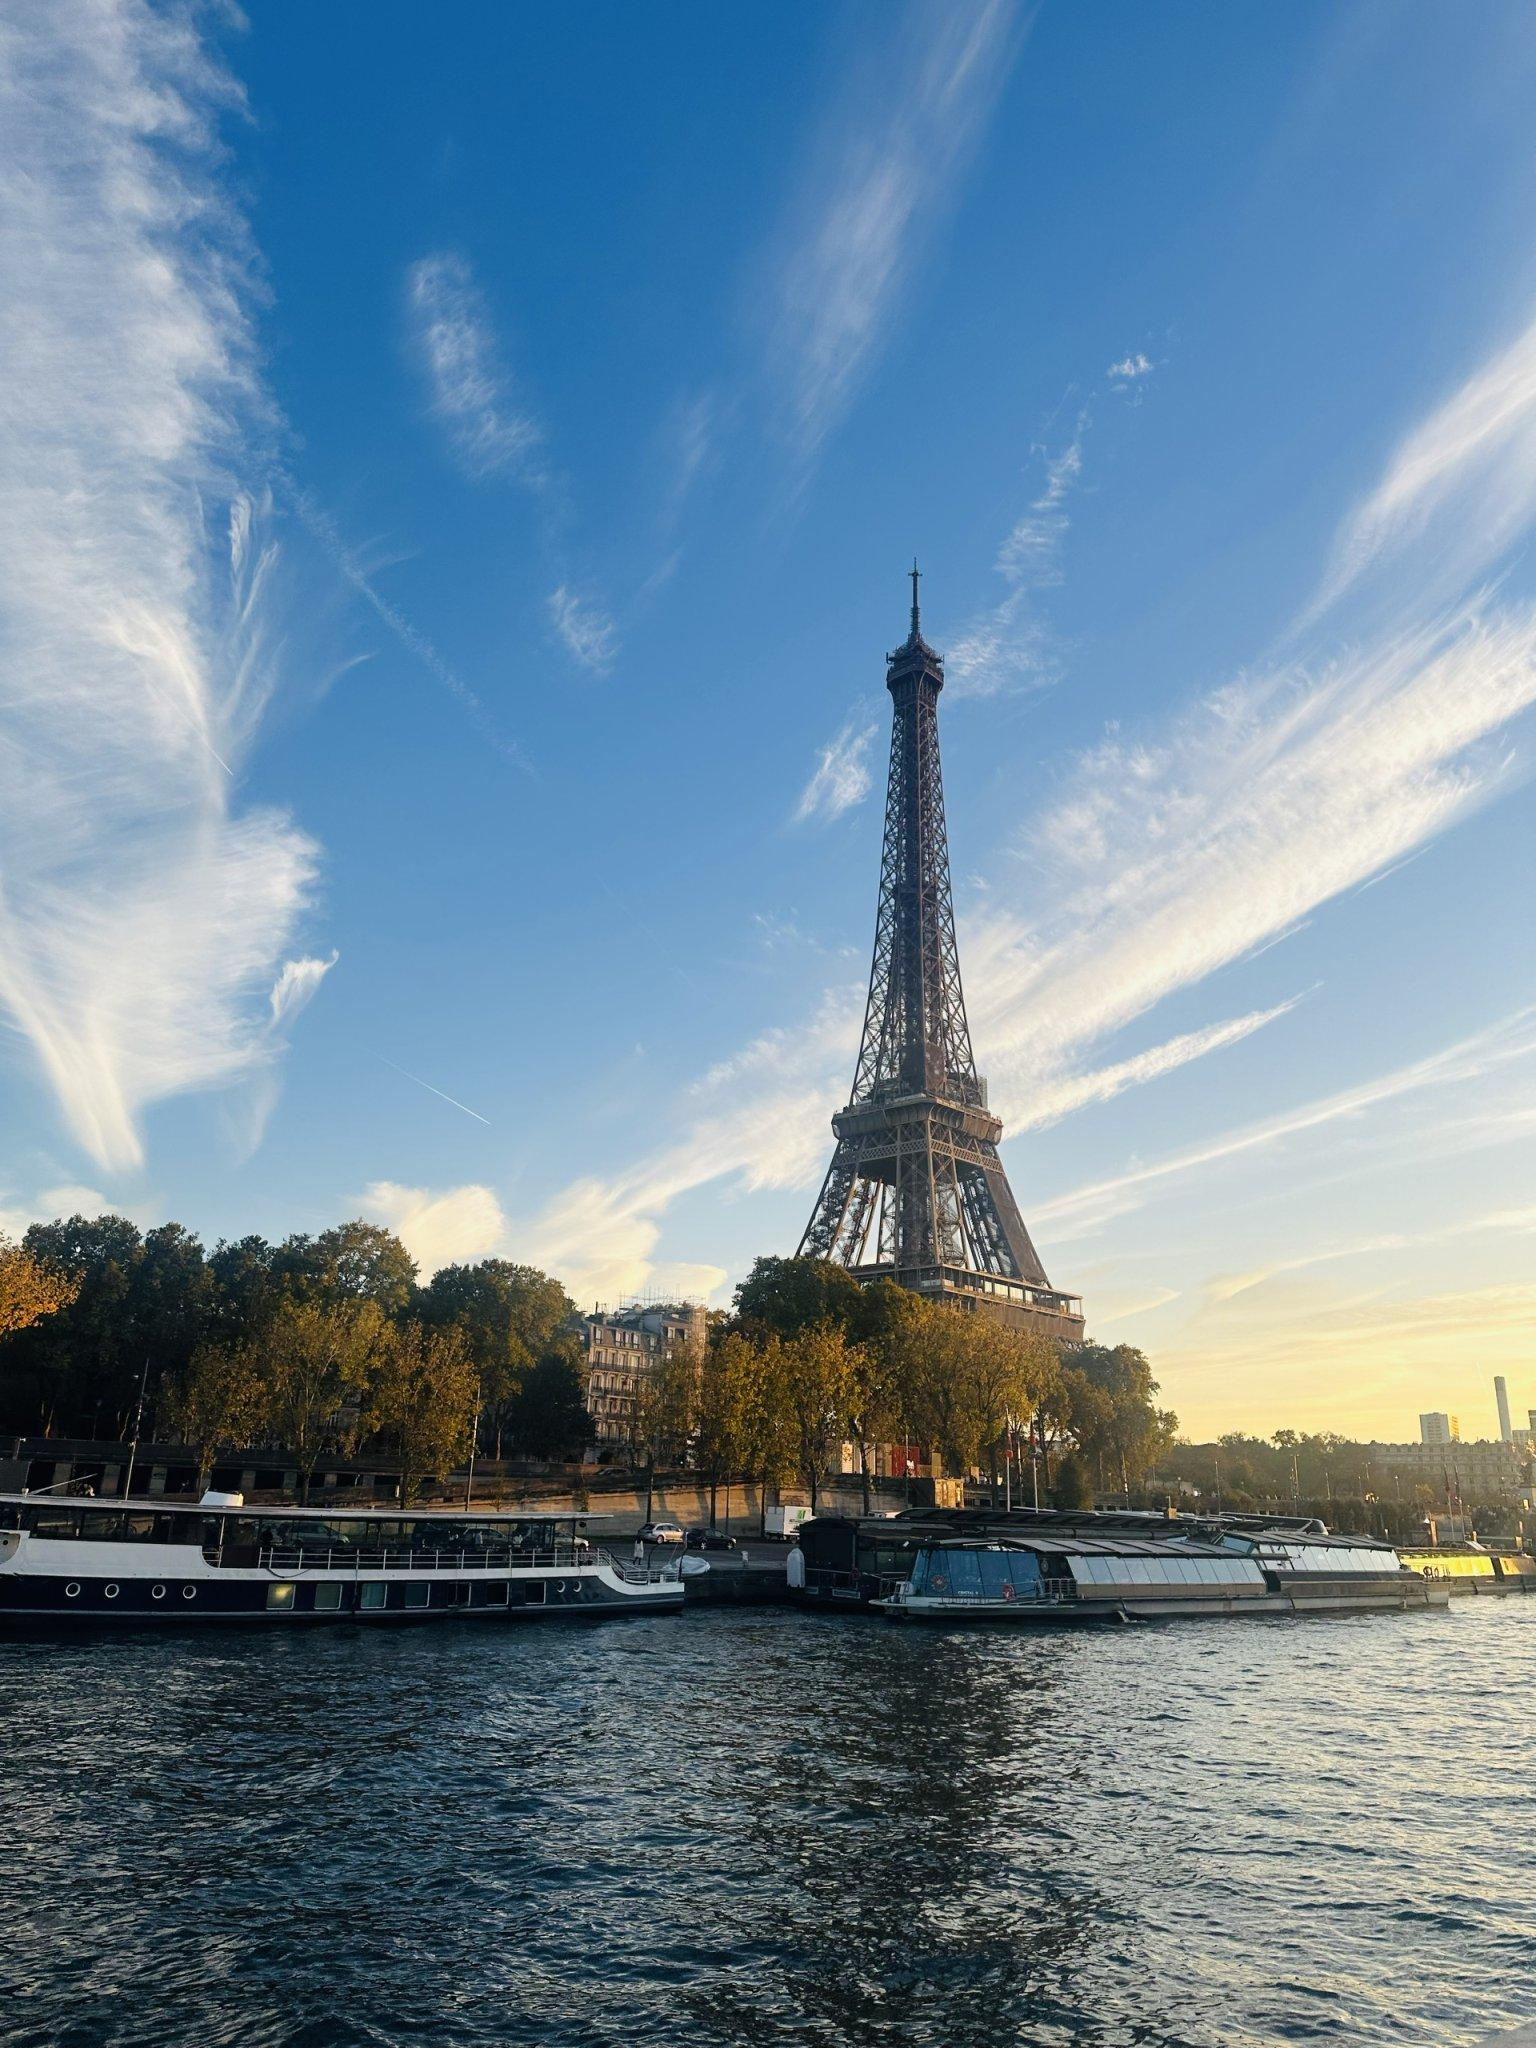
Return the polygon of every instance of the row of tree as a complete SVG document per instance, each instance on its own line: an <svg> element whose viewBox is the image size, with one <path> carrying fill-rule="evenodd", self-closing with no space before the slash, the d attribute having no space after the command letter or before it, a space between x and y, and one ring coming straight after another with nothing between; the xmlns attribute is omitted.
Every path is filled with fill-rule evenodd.
<svg viewBox="0 0 1536 2048"><path fill-rule="evenodd" d="M173 1223L142 1233L128 1218L76 1218L30 1227L20 1246L0 1246L0 1427L22 1432L122 1438L138 1429L174 1435L195 1448L205 1477L218 1449L278 1445L293 1455L305 1491L321 1456L374 1446L397 1460L409 1481L462 1460L476 1431L483 1449L549 1459L579 1450L587 1434L582 1360L571 1300L559 1283L536 1269L499 1260L443 1268L423 1287L406 1248L390 1232L359 1220L274 1244L253 1235L206 1252L195 1236Z"/></svg>
<svg viewBox="0 0 1536 2048"><path fill-rule="evenodd" d="M870 1452L875 1445L923 1447L935 1465L951 1475L998 1472L1008 1463L1038 1458L1044 1493L1064 1504L1083 1504L1095 1483L1126 1486L1142 1476L1172 1440L1176 1418L1155 1406L1156 1384L1144 1357L1129 1347L1080 1346L1064 1356L1052 1341L921 1297L887 1282L865 1287L835 1264L801 1259L764 1258L737 1290L734 1313L714 1327L703 1365L683 1354L664 1360L640 1387L637 1440L648 1465L691 1463L710 1489L712 1509L720 1487L746 1477L766 1488L795 1478L809 1490L813 1507L849 1445L858 1459L866 1508L871 1496Z"/></svg>
<svg viewBox="0 0 1536 2048"><path fill-rule="evenodd" d="M496 1259L442 1269L422 1286L406 1248L387 1230L359 1221L273 1243L253 1235L212 1250L175 1223L143 1233L124 1217L75 1218L30 1228L21 1246L0 1250L0 1428L97 1438L171 1434L194 1448L204 1479L219 1452L279 1445L295 1464L305 1493L322 1458L375 1448L398 1463L406 1484L456 1465L471 1449L556 1460L590 1440L578 1319L563 1286L536 1269ZM692 1467L712 1490L741 1479L804 1483L815 1503L848 1444L855 1447L869 1501L873 1445L919 1446L951 1476L1032 1461L1046 1498L1079 1505L1096 1488L1129 1491L1172 1442L1174 1418L1158 1408L1148 1361L1131 1347L1078 1347L1063 1355L1053 1343L885 1284L865 1287L835 1264L768 1257L738 1289L733 1314L714 1318L706 1348L664 1356L640 1379L631 1455L649 1470Z"/></svg>

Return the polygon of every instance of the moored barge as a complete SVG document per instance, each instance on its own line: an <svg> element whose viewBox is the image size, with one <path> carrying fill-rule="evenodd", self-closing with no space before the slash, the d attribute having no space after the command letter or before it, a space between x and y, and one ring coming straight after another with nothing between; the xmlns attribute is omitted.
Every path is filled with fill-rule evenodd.
<svg viewBox="0 0 1536 2048"><path fill-rule="evenodd" d="M0 1626L258 1623L286 1626L344 1622L371 1625L454 1619L488 1622L588 1619L678 1611L685 1593L675 1565L654 1569L617 1560L585 1539L581 1514L401 1512L375 1508L248 1507L239 1495L206 1495L195 1505L131 1499L117 1501L0 1494Z"/></svg>
<svg viewBox="0 0 1536 2048"><path fill-rule="evenodd" d="M1094 1622L1183 1617L1343 1612L1444 1606L1446 1587L1403 1565L1393 1547L1376 1539L1334 1534L1316 1520L1241 1517L1173 1518L1128 1514L919 1510L888 1517L819 1519L799 1532L805 1562L800 1597L810 1606L866 1608L903 1621Z"/></svg>

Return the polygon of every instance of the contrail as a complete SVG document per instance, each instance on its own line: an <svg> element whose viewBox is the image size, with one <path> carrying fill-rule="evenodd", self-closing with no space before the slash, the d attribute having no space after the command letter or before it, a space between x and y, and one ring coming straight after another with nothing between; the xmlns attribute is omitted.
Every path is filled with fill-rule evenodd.
<svg viewBox="0 0 1536 2048"><path fill-rule="evenodd" d="M367 603L390 632L426 667L439 683L457 699L475 729L502 756L526 774L535 772L521 747L499 734L478 695L462 680L432 642L388 600L379 594L343 539L333 518L304 491L290 484L291 499L302 523L327 551L341 575Z"/></svg>
<svg viewBox="0 0 1536 2048"><path fill-rule="evenodd" d="M490 1126L490 1120L427 1081L405 1069L381 1054L374 1054L384 1064L483 1124Z"/></svg>

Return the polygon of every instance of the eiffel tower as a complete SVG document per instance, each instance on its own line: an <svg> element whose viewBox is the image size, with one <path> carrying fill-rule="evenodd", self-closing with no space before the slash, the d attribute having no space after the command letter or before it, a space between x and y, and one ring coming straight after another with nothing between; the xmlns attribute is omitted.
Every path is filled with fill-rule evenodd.
<svg viewBox="0 0 1536 2048"><path fill-rule="evenodd" d="M1084 1335L1080 1301L1051 1287L1010 1188L997 1150L1003 1124L987 1107L986 1083L976 1072L962 990L954 926L937 722L944 663L919 630L918 569L913 563L910 635L887 659L893 721L876 934L862 1039L849 1105L832 1119L837 1148L797 1255L836 1261L866 1282L885 1277L923 1293L1071 1343Z"/></svg>

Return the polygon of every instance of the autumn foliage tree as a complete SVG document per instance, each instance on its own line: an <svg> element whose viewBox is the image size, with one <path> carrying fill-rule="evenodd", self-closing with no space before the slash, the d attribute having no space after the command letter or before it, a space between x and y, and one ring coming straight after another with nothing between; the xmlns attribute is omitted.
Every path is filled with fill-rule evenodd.
<svg viewBox="0 0 1536 2048"><path fill-rule="evenodd" d="M0 1340L31 1326L67 1307L79 1293L79 1280L0 1235Z"/></svg>
<svg viewBox="0 0 1536 2048"><path fill-rule="evenodd" d="M460 1332L407 1320L387 1328L372 1362L366 1393L366 1426L388 1442L400 1464L400 1498L403 1506L411 1504L422 1477L449 1470L468 1454L476 1394L476 1371Z"/></svg>

